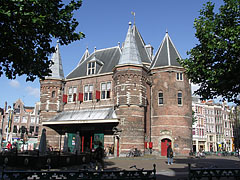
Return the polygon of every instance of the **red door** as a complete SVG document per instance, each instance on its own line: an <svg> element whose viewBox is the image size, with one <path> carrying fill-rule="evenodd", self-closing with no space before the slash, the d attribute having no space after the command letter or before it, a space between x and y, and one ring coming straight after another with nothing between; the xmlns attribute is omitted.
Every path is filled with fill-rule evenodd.
<svg viewBox="0 0 240 180"><path fill-rule="evenodd" d="M161 156L167 156L167 148L170 144L171 146L171 140L167 139L162 139L161 142Z"/></svg>

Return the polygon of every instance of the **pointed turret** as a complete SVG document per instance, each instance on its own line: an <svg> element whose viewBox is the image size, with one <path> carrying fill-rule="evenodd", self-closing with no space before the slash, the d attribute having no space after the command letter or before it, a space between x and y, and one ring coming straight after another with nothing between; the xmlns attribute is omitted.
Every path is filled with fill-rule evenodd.
<svg viewBox="0 0 240 180"><path fill-rule="evenodd" d="M167 31L166 30L166 34L160 46L160 47L157 52L152 63L151 68L167 66L176 66L180 67L181 66L177 61L177 59L181 59L181 57L178 52L173 43Z"/></svg>
<svg viewBox="0 0 240 180"><path fill-rule="evenodd" d="M85 60L88 58L90 54L88 50L88 47L87 47L83 55L78 64L78 66Z"/></svg>
<svg viewBox="0 0 240 180"><path fill-rule="evenodd" d="M132 30L131 26L131 22L129 22L129 28L127 34L122 51L121 58L120 56L119 63L117 64L121 65L126 64L136 64L141 65L142 63L138 49L136 43Z"/></svg>
<svg viewBox="0 0 240 180"><path fill-rule="evenodd" d="M61 57L60 54L59 45L57 42L56 49L56 50L52 57L52 59L51 59L54 63L50 68L52 72L50 76L46 77L49 78L60 79L64 79L64 75L63 70Z"/></svg>

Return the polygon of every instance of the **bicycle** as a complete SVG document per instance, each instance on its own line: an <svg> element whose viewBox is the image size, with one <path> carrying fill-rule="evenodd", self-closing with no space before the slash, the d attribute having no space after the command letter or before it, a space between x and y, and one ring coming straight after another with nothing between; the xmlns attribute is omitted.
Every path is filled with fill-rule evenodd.
<svg viewBox="0 0 240 180"><path fill-rule="evenodd" d="M136 148L132 148L126 156L127 157L138 157L142 156L142 152Z"/></svg>

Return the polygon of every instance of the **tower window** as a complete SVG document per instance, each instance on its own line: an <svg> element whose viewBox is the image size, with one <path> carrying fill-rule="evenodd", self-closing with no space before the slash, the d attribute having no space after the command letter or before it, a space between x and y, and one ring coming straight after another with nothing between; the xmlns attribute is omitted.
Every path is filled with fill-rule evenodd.
<svg viewBox="0 0 240 180"><path fill-rule="evenodd" d="M52 91L52 98L55 98L56 94L56 92L54 91Z"/></svg>
<svg viewBox="0 0 240 180"><path fill-rule="evenodd" d="M163 92L161 90L158 94L158 104L161 105L163 104Z"/></svg>
<svg viewBox="0 0 240 180"><path fill-rule="evenodd" d="M110 98L111 86L111 82L106 82L108 83L101 83L101 99L109 99Z"/></svg>
<svg viewBox="0 0 240 180"><path fill-rule="evenodd" d="M176 79L179 81L183 81L183 73L176 73Z"/></svg>
<svg viewBox="0 0 240 180"><path fill-rule="evenodd" d="M87 101L92 100L93 86L94 85L85 85L84 88L84 101Z"/></svg>
<svg viewBox="0 0 240 180"><path fill-rule="evenodd" d="M178 92L178 105L182 105L182 92Z"/></svg>
<svg viewBox="0 0 240 180"><path fill-rule="evenodd" d="M89 62L87 66L87 75L90 75L95 74L96 70L96 61L92 62Z"/></svg>

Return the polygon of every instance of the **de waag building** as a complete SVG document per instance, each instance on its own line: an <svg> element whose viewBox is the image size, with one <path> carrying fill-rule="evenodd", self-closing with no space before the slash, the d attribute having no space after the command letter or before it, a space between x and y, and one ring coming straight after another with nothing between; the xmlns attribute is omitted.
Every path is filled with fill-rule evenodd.
<svg viewBox="0 0 240 180"><path fill-rule="evenodd" d="M40 94L41 108L40 118L42 127L47 129L47 143L56 148L63 147L63 137L68 136L68 144L70 151L74 146L74 139L77 132L79 132L81 139L81 151L83 152L95 149L100 141L103 143L105 148L114 147L114 156L125 156L132 148L136 148L140 150L144 153L149 153L151 148L151 153L165 157L167 146L171 144L176 155L188 155L192 146L192 130L191 87L187 78L184 73L184 69L177 61L180 56L171 39L167 31L155 55L153 55L153 46L145 44L143 39L136 26L129 23L129 26L126 37L122 47L118 46L102 49L95 50L91 54L87 49L76 67L65 78L63 71L61 58L58 44L52 58L54 64L52 67L52 74L44 80L40 80L41 90Z"/></svg>

